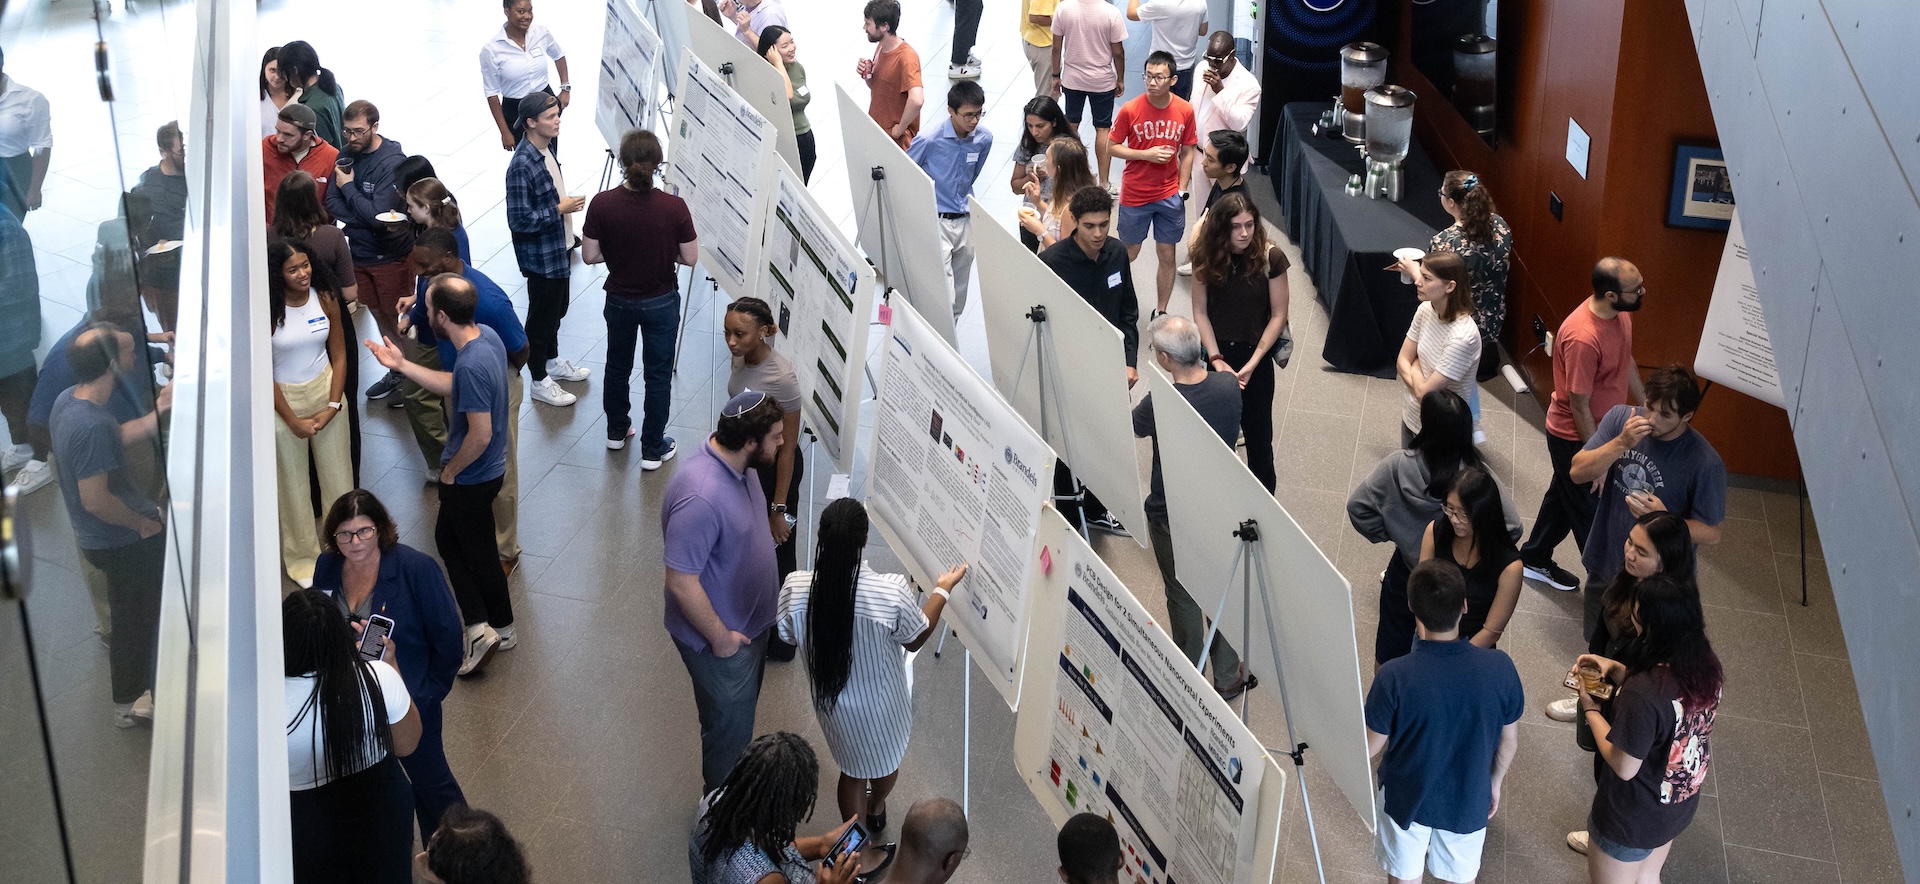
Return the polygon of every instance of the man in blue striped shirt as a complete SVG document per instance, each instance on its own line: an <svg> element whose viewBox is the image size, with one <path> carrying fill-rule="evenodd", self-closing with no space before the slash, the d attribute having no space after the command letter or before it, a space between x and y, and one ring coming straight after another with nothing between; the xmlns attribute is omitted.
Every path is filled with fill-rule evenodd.
<svg viewBox="0 0 1920 884"><path fill-rule="evenodd" d="M511 158L506 175L507 220L518 265L527 280L528 312L525 324L531 350L528 368L533 381L530 392L535 401L554 406L570 406L578 397L560 387L557 381L585 381L590 371L559 358L557 335L570 301L569 275L573 233L570 215L584 209L585 198L565 195L565 181L552 148L560 127L560 106L553 96L535 92L519 105L525 120L525 134Z"/></svg>
<svg viewBox="0 0 1920 884"><path fill-rule="evenodd" d="M973 80L960 80L951 85L948 96L949 120L916 138L908 150L909 156L933 179L941 229L943 259L952 284L952 311L956 320L965 309L974 257L970 236L968 198L992 147L992 134L980 124L985 101L985 91Z"/></svg>

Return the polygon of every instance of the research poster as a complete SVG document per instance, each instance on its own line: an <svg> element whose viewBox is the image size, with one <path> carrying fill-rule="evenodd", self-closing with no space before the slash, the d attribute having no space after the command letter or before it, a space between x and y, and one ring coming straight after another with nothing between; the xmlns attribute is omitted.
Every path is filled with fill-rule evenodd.
<svg viewBox="0 0 1920 884"><path fill-rule="evenodd" d="M1030 568L1039 518L1052 489L1053 452L1030 426L910 306L897 302L892 309L875 417L868 505L885 538L923 587L952 566L968 563L968 575L953 594L946 618L1011 708L1017 708L1028 617Z"/></svg>
<svg viewBox="0 0 1920 884"><path fill-rule="evenodd" d="M1785 409L1785 401L1763 312L1737 209L1733 213L1693 369L1701 376Z"/></svg>
<svg viewBox="0 0 1920 884"><path fill-rule="evenodd" d="M689 49L682 60L683 77L675 116L667 183L687 202L699 234L702 264L726 292L735 298L754 295L759 276L758 255L766 213L763 195L774 142L773 125Z"/></svg>
<svg viewBox="0 0 1920 884"><path fill-rule="evenodd" d="M601 54L595 122L609 148L617 151L620 140L626 131L637 128L653 128L661 74L663 44L656 30L631 0L608 0L605 32Z"/></svg>
<svg viewBox="0 0 1920 884"><path fill-rule="evenodd" d="M1068 532L1052 567L1062 568L1067 584L1064 625L1058 648L1033 648L1034 663L1053 666L1052 725L1044 780L1073 813L1091 812L1109 819L1121 835L1124 861L1133 880L1155 884L1225 884L1252 878L1239 872L1253 861L1265 750L1084 540Z"/></svg>
<svg viewBox="0 0 1920 884"><path fill-rule="evenodd" d="M841 471L851 473L859 417L869 324L873 315L875 272L829 220L791 169L776 163L773 217L768 223L760 290L774 311L782 335L777 348L793 363L802 387L804 417Z"/></svg>

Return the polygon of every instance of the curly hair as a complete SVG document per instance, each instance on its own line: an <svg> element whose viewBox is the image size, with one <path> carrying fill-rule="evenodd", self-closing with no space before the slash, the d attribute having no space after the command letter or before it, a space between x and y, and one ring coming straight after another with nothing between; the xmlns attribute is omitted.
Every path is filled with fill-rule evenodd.
<svg viewBox="0 0 1920 884"><path fill-rule="evenodd" d="M758 736L748 746L713 797L709 807L696 825L705 832L700 854L709 865L749 845L770 857L778 857L792 841L799 824L810 818L817 797L819 770L817 756L804 738L785 731Z"/></svg>
<svg viewBox="0 0 1920 884"><path fill-rule="evenodd" d="M1492 219L1497 209L1489 190L1476 173L1463 170L1452 170L1444 176L1441 189L1443 194L1460 208L1462 229L1468 240L1483 244L1492 243L1494 236Z"/></svg>

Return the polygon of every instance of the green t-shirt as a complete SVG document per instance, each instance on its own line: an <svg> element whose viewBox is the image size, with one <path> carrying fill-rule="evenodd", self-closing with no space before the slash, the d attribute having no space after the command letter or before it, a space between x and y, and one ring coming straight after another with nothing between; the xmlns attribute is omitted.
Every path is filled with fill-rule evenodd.
<svg viewBox="0 0 1920 884"><path fill-rule="evenodd" d="M806 73L803 65L797 61L786 65L786 71L793 87L793 94L790 98L790 106L793 114L796 135L804 134L810 131L810 123L806 115L806 109L811 100L811 94L806 82Z"/></svg>
<svg viewBox="0 0 1920 884"><path fill-rule="evenodd" d="M316 133L329 144L341 150L345 149L342 130L343 100L340 96L315 87L303 91L298 102L311 108L315 113L317 118Z"/></svg>

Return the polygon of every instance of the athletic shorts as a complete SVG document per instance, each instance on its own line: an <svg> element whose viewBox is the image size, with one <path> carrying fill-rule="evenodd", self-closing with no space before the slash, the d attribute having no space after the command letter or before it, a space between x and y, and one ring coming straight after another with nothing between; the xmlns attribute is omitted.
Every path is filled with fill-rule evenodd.
<svg viewBox="0 0 1920 884"><path fill-rule="evenodd" d="M1183 201L1177 196L1137 206L1120 205L1117 235L1122 243L1129 246L1145 242L1151 227L1154 240L1159 243L1172 244L1180 242L1185 232L1185 211Z"/></svg>
<svg viewBox="0 0 1920 884"><path fill-rule="evenodd" d="M1115 97L1114 91L1088 92L1068 88L1063 90L1065 98L1065 113L1069 122L1077 127L1081 121L1082 109L1090 100L1092 105L1093 124L1095 128L1104 130L1112 128Z"/></svg>
<svg viewBox="0 0 1920 884"><path fill-rule="evenodd" d="M1461 834L1413 823L1403 829L1383 812L1380 816L1375 847L1375 857L1392 878L1420 880L1424 866L1439 880L1452 882L1474 881L1478 875L1486 833L1485 827L1473 833Z"/></svg>

